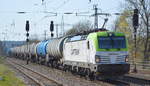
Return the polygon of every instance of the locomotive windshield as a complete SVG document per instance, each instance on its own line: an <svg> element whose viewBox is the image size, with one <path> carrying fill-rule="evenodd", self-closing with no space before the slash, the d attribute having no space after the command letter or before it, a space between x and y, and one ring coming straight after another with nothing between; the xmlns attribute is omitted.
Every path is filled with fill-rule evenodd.
<svg viewBox="0 0 150 86"><path fill-rule="evenodd" d="M112 49L110 48L115 49L126 48L126 41L124 36L111 36L109 37L98 37L98 40L99 48L104 49Z"/></svg>

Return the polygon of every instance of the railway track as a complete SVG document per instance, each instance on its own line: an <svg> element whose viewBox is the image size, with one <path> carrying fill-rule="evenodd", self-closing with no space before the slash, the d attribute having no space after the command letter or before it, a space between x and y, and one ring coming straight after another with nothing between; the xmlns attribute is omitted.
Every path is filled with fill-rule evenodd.
<svg viewBox="0 0 150 86"><path fill-rule="evenodd" d="M120 86L128 86L132 85L128 82L127 82L120 80L116 80L109 79L105 80L99 80L105 83L109 83L109 84L114 85L117 86L115 85Z"/></svg>
<svg viewBox="0 0 150 86"><path fill-rule="evenodd" d="M63 85L49 78L45 75L38 72L32 69L28 68L13 61L6 61L16 69L22 73L30 79L35 83L37 84L34 86L63 86Z"/></svg>
<svg viewBox="0 0 150 86"><path fill-rule="evenodd" d="M131 75L133 76L127 75L126 75L120 80L125 81L131 83L135 83L139 85L143 85L150 86L150 79L148 80L149 79L139 78L138 77Z"/></svg>
<svg viewBox="0 0 150 86"><path fill-rule="evenodd" d="M125 77L119 78L119 79L109 79L109 80L95 80L95 81L89 81L89 80L86 80L88 84L89 83L88 85L83 85L81 84L81 85L76 85L76 81L71 80L71 77L70 80L72 81L70 83L72 83L73 84L74 83L74 86L116 86L117 85L117 86L141 86L142 85L142 86L150 86L150 81L147 80L146 79L143 79L141 80L141 78L137 78L138 77L124 76ZM27 69L32 70L30 68L33 68L34 70L36 70L40 68L39 72L41 70L49 70L50 71L51 68L49 68L43 65L37 65L33 67L30 67L31 65L30 66L29 65L28 66L27 65L25 66L23 65L24 64L23 61L21 61L19 62L19 60L16 61L12 59L13 61L11 61L12 64L16 64L18 66L19 64L21 66L23 65L23 69L20 70L25 70L27 68ZM57 71L58 72L58 76L56 76L60 78L61 77L61 79L63 79L63 81L62 80L60 80L60 82L64 84L64 82L63 81L65 81L66 82L67 79L67 76L69 78L72 75L71 73L68 74L68 73L66 73L60 70L57 70L57 69L53 69L53 71L55 71L56 72ZM72 78L77 78L77 80L80 80L81 79L80 83L85 83L84 81L81 80L84 80L84 77L82 78L80 76L77 75L77 76L74 76ZM60 83L59 85L56 85L56 86L63 86ZM43 71L40 72L40 74L42 74L42 75L45 73L42 73ZM61 74L61 73L65 75L59 75L59 74ZM36 68L36 66L40 66ZM67 85L67 83L65 83L65 85ZM43 86L43 85L39 85L39 86ZM50 73L50 74L53 74L53 73ZM92 83L95 83L95 84L92 84ZM71 86L68 84L68 86ZM55 85L52 85L52 86L55 86ZM18 62L17 64L16 62ZM23 63L22 65L21 63ZM55 73L54 73L55 76ZM60 72L62 72L60 73ZM42 80L44 80L42 79ZM42 82L42 83L44 83ZM11 60L11 59L10 59ZM8 60L9 61L9 60ZM15 62L15 63L14 62ZM25 68L24 68L25 67ZM35 68L34 67L35 67ZM36 71L35 71L36 72ZM47 72L48 73L48 72ZM57 74L57 73L56 73ZM69 77L68 76L69 76ZM46 80L45 80L46 81ZM58 81L59 81L59 80ZM39 81L38 81L39 82ZM40 81L41 82L41 81ZM55 81L54 81L55 82ZM57 82L56 82L57 83ZM91 84L91 85L90 84ZM44 85L45 86L45 85ZM51 85L50 85L51 86Z"/></svg>
<svg viewBox="0 0 150 86"><path fill-rule="evenodd" d="M131 76L127 75L129 76L125 75L127 76L123 76L122 78L115 79L101 80L100 81L111 84L112 85L114 85L117 86L115 85L120 86L150 86L150 80L145 79L141 78L139 78Z"/></svg>
<svg viewBox="0 0 150 86"><path fill-rule="evenodd" d="M84 77L81 78L81 77L77 75L77 76L71 74L71 72L67 72L67 73L61 70L53 69L47 67L43 65L33 64L32 66L31 63L29 67L29 65L25 65L23 64L27 63L21 60L9 58L8 57L7 62L9 61L14 62L16 63L16 61L18 65L23 65L27 67L30 69L30 68L34 68L33 69L38 71L39 72L44 74L48 73L47 76L55 78L55 80L57 80L61 82L62 83L64 84L62 85L71 86L115 86L110 83L109 85L109 83L97 80L93 81L87 80L86 81ZM52 71L55 71L55 73L52 73ZM49 74L50 74L52 75L49 76ZM44 73L45 71L46 73Z"/></svg>
<svg viewBox="0 0 150 86"><path fill-rule="evenodd" d="M117 85L122 86L150 86L150 79L148 80L149 79L139 78L135 76L126 75L121 78L116 79L112 80L113 79L109 80L105 80L102 82L105 82L115 85L119 86Z"/></svg>

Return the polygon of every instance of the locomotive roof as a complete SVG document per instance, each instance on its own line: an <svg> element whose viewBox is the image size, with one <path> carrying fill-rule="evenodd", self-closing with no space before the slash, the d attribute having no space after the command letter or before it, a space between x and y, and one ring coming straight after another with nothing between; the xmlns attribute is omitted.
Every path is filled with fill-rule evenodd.
<svg viewBox="0 0 150 86"><path fill-rule="evenodd" d="M113 32L109 31L106 31L102 32L97 32L97 36L125 36L125 34L121 32Z"/></svg>

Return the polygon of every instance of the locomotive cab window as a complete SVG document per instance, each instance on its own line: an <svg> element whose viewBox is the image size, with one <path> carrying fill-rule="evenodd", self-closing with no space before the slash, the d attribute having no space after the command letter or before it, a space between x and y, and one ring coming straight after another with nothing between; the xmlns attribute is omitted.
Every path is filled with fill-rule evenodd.
<svg viewBox="0 0 150 86"><path fill-rule="evenodd" d="M112 49L110 48L115 49L126 48L126 41L124 36L111 36L109 37L98 37L98 40L99 48L104 49Z"/></svg>

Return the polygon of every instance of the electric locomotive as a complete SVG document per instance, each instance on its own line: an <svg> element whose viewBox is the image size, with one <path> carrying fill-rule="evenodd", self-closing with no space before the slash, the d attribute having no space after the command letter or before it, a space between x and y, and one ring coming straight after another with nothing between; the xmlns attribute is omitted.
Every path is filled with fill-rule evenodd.
<svg viewBox="0 0 150 86"><path fill-rule="evenodd" d="M67 67L65 68L69 68L69 70L80 73L83 75L94 76L102 76L106 77L120 76L125 74L129 72L130 66L128 62L128 45L127 40L124 33L116 32L109 32L105 31L103 32L94 32L87 35L79 35L71 37L67 39L66 40L64 44L63 57L63 64Z"/></svg>

